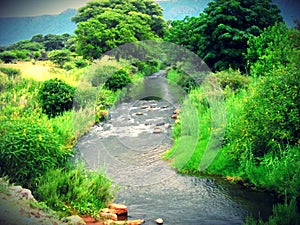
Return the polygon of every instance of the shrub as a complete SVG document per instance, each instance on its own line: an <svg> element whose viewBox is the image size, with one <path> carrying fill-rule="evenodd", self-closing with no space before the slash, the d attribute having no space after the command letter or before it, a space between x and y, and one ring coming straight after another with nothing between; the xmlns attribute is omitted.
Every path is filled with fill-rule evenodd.
<svg viewBox="0 0 300 225"><path fill-rule="evenodd" d="M4 67L0 67L0 72L4 73L5 74L10 78L14 78L21 75L21 71L18 69Z"/></svg>
<svg viewBox="0 0 300 225"><path fill-rule="evenodd" d="M40 118L32 112L31 116L27 118L21 117L15 114L8 118L4 116L0 118L1 125L0 130L0 172L1 176L8 175L11 181L30 188L34 186L38 178L51 168L54 168L63 165L71 154L69 151L65 151L57 140L59 139L58 135L53 132L53 128L47 123L47 119Z"/></svg>
<svg viewBox="0 0 300 225"><path fill-rule="evenodd" d="M70 61L71 59L71 55L70 57L71 52L68 50L52 50L52 51L48 53L50 54L48 56L50 60L54 63L58 65L62 68L65 63Z"/></svg>
<svg viewBox="0 0 300 225"><path fill-rule="evenodd" d="M43 85L39 91L39 99L42 106L43 112L47 114L50 117L54 117L58 115L62 114L62 112L67 111L71 109L73 105L73 101L75 93L75 88L56 78L44 82Z"/></svg>
<svg viewBox="0 0 300 225"><path fill-rule="evenodd" d="M300 112L300 93L299 89L300 83L300 71L296 68L287 68L283 70L279 69L274 71L274 74L260 79L254 90L252 92L252 96L247 99L246 100L243 116L243 121L239 121L240 126L236 127L236 131L239 133L238 143L243 146L250 146L245 143L251 143L252 147L252 153L256 156L261 156L271 151L277 151L279 146L285 147L289 145L292 146L299 143L300 137L300 122L299 118Z"/></svg>
<svg viewBox="0 0 300 225"><path fill-rule="evenodd" d="M0 59L5 63L12 63L15 59L16 61L17 57L16 53L15 53L11 51L5 51L1 53L0 54Z"/></svg>
<svg viewBox="0 0 300 225"><path fill-rule="evenodd" d="M75 62L74 63L77 68L82 68L87 66L88 64L86 60L82 59L77 59L73 61Z"/></svg>
<svg viewBox="0 0 300 225"><path fill-rule="evenodd" d="M234 91L238 91L242 89L243 88L247 87L247 86L250 82L250 78L242 75L239 70L228 69L228 70L218 72L214 75L216 75L218 81L223 89L229 88Z"/></svg>
<svg viewBox="0 0 300 225"><path fill-rule="evenodd" d="M109 89L110 90L116 91L125 87L132 82L129 76L128 72L122 69L121 69L109 77L105 83L105 87Z"/></svg>
<svg viewBox="0 0 300 225"><path fill-rule="evenodd" d="M46 202L48 206L57 211L63 216L69 215L75 211L80 215L96 215L99 213L99 209L104 208L106 204L112 200L112 194L111 187L112 183L109 179L105 177L101 171L90 171L85 168L83 164L80 164L65 170L61 169L53 169L48 171L39 182L36 196L38 200Z"/></svg>
<svg viewBox="0 0 300 225"><path fill-rule="evenodd" d="M97 95L96 106L95 112L96 114L95 122L98 122L109 119L108 118L108 112L109 108L113 106L117 99L118 93L110 90L104 89L106 88L101 88L98 93Z"/></svg>

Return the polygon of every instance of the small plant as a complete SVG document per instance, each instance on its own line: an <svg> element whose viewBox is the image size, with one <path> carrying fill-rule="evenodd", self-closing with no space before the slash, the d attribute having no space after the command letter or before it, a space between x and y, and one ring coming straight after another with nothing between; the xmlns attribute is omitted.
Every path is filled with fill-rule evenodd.
<svg viewBox="0 0 300 225"><path fill-rule="evenodd" d="M60 115L65 111L66 111L70 110L73 106L73 101L75 93L75 88L60 80L56 78L44 82L42 87L39 91L39 99L42 106L43 112L47 114L50 117L54 117L58 115Z"/></svg>

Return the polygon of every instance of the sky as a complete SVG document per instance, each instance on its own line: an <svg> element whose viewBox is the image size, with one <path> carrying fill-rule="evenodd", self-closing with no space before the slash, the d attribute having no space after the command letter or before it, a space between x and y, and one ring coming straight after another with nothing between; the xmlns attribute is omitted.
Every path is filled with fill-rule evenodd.
<svg viewBox="0 0 300 225"><path fill-rule="evenodd" d="M34 16L48 14L58 14L69 8L77 8L85 5L89 0L0 0L0 17L15 17ZM290 15L291 18L294 17L300 18L300 0L274 0L274 2L281 5L281 9L286 15ZM171 0L169 1L175 1Z"/></svg>

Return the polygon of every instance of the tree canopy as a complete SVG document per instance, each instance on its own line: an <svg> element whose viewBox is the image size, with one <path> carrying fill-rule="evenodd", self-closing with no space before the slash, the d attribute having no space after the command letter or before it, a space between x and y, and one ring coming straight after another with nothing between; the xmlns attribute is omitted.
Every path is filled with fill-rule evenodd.
<svg viewBox="0 0 300 225"><path fill-rule="evenodd" d="M122 44L137 41L155 39L161 38L164 35L166 27L166 22L163 20L162 9L159 5L152 0L99 0L89 2L83 7L78 9L78 14L72 20L77 23L77 29L75 30L77 47L77 51L86 58L93 59L99 58L102 53L112 49Z"/></svg>
<svg viewBox="0 0 300 225"><path fill-rule="evenodd" d="M272 4L272 0L233 0L229 1L225 0L216 0L209 3L207 8L201 13L199 17L190 18L186 18L182 21L176 21L172 22L172 26L169 32L165 37L166 40L180 44L185 46L197 54L210 66L213 71L217 71L229 68L240 69L245 72L246 60L244 55L246 52L248 38L261 34L266 27L272 26L277 22L282 22L283 18L279 15L280 11L277 5Z"/></svg>

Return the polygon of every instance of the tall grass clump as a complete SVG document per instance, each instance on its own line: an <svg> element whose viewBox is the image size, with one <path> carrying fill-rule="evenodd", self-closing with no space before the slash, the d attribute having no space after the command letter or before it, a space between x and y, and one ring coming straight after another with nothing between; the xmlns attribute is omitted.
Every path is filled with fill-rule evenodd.
<svg viewBox="0 0 300 225"><path fill-rule="evenodd" d="M37 199L46 203L51 208L59 212L60 216L67 216L75 213L81 215L90 215L97 216L99 213L99 209L104 208L106 204L112 201L113 195L113 191L111 188L112 182L106 177L102 171L90 171L85 168L84 164L77 164L66 169L52 169L46 172L40 180L36 192Z"/></svg>

